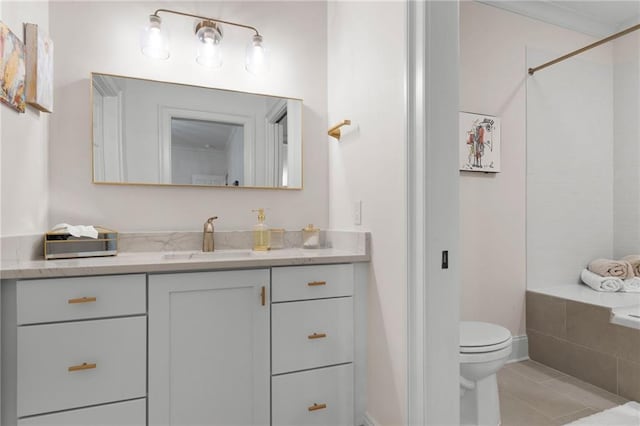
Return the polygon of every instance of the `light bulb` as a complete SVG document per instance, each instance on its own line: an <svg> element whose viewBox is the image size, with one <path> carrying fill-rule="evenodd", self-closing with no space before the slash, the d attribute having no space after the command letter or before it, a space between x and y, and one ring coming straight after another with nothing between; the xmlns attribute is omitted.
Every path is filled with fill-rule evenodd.
<svg viewBox="0 0 640 426"><path fill-rule="evenodd" d="M245 65L247 71L257 76L265 74L269 70L268 52L264 45L262 36L257 34L252 37L252 41L248 44L246 52L246 60Z"/></svg>
<svg viewBox="0 0 640 426"><path fill-rule="evenodd" d="M158 59L167 59L170 55L168 44L168 38L166 32L161 31L161 18L156 15L149 15L149 25L143 29L141 36L141 49L143 54L150 57Z"/></svg>
<svg viewBox="0 0 640 426"><path fill-rule="evenodd" d="M219 68L222 64L222 50L221 48L222 32L221 28L215 23L211 21L202 21L196 26L197 51L196 62L201 65L212 68Z"/></svg>

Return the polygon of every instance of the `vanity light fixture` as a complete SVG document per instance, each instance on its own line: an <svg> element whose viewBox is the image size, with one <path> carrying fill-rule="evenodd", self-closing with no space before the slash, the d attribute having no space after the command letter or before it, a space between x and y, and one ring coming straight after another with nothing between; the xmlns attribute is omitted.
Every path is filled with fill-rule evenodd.
<svg viewBox="0 0 640 426"><path fill-rule="evenodd" d="M197 51L196 62L206 67L217 68L222 65L222 55L221 44L223 37L222 25L228 25L245 28L255 32L247 46L246 53L245 67L247 71L255 75L262 75L268 71L268 52L263 43L263 38L256 28L251 26L167 9L157 9L149 18L149 24L143 31L141 39L141 50L144 55L158 59L168 59L170 55L168 37L165 30L161 28L162 20L158 13L169 13L198 19L195 29Z"/></svg>
<svg viewBox="0 0 640 426"><path fill-rule="evenodd" d="M222 52L220 44L223 37L221 26L212 21L205 20L198 23L195 29L197 50L196 62L204 66L214 68L219 68L222 64Z"/></svg>
<svg viewBox="0 0 640 426"><path fill-rule="evenodd" d="M157 59L168 59L170 55L168 44L168 40L167 33L162 31L161 26L162 21L160 17L154 14L149 16L149 24L143 31L141 38L141 45L142 53L150 57Z"/></svg>

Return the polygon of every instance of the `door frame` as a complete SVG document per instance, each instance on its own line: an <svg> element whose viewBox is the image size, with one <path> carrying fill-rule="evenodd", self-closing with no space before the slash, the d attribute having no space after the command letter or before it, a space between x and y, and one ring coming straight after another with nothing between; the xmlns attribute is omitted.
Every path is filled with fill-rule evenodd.
<svg viewBox="0 0 640 426"><path fill-rule="evenodd" d="M159 126L158 133L158 175L160 183L167 184L172 183L172 174L171 167L172 163L171 144L171 122L173 118L187 119L220 122L239 125L243 127L244 139L244 146L243 150L244 162L244 186L253 186L255 181L255 172L254 167L255 159L255 121L254 117L237 114L227 114L215 112L194 110L160 105L158 111L158 122Z"/></svg>
<svg viewBox="0 0 640 426"><path fill-rule="evenodd" d="M457 355L459 350L459 237L458 200L459 184L457 135L458 131L459 89L459 1L407 1L407 225L407 314L407 374L407 419L409 425L459 425L459 364ZM442 253L446 249L450 255L448 269L442 269Z"/></svg>

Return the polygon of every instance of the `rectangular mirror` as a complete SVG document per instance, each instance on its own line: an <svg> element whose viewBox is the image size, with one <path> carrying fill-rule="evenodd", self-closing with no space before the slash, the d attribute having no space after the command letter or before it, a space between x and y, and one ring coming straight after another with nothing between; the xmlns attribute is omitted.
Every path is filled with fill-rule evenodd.
<svg viewBox="0 0 640 426"><path fill-rule="evenodd" d="M92 89L93 177L94 183L183 185L295 189L302 189L302 100L102 74L92 73Z"/></svg>

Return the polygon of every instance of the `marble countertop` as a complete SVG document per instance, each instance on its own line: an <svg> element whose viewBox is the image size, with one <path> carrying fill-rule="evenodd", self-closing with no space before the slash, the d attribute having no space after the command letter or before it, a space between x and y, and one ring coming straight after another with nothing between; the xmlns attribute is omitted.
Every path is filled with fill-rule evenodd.
<svg viewBox="0 0 640 426"><path fill-rule="evenodd" d="M334 248L316 249L286 248L262 252L238 249L220 250L209 253L193 251L123 252L116 256L52 260L3 260L0 264L0 279L21 279L110 274L143 273L249 268L279 266L362 262L370 261L369 249L340 249Z"/></svg>

